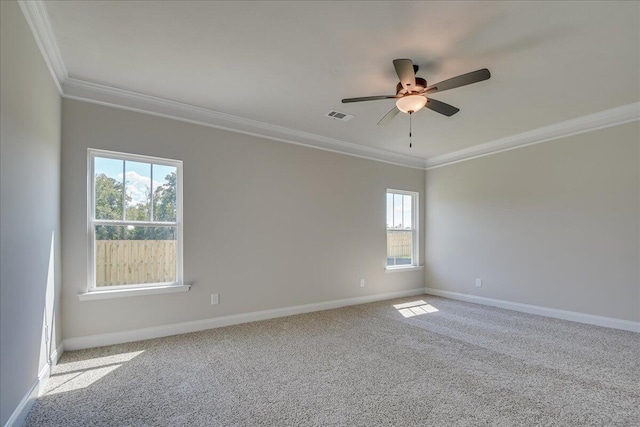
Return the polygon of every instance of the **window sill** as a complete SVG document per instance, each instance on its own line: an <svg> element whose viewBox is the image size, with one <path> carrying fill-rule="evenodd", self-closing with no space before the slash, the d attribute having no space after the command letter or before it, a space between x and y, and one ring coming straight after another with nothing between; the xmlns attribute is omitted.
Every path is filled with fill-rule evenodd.
<svg viewBox="0 0 640 427"><path fill-rule="evenodd" d="M80 301L84 301L127 297L136 296L184 292L189 291L191 285L167 285L165 286L156 286L136 288L93 291L88 292L78 295Z"/></svg>
<svg viewBox="0 0 640 427"><path fill-rule="evenodd" d="M424 266L409 266L403 267L405 266L401 267L386 267L385 269L385 273L395 273L399 272L418 271L423 270Z"/></svg>

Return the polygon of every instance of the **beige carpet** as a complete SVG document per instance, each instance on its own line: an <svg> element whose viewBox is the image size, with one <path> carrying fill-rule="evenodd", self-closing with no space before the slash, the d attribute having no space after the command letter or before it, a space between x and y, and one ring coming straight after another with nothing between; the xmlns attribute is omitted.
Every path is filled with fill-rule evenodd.
<svg viewBox="0 0 640 427"><path fill-rule="evenodd" d="M122 345L65 353L54 370L45 395L38 399L26 421L27 426L544 426L640 426L640 334L557 320L429 296L422 296L362 305Z"/></svg>

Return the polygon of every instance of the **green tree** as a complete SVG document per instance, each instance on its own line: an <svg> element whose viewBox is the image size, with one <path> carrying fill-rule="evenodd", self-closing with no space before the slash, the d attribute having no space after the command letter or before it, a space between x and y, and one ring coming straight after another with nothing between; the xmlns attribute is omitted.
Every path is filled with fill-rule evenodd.
<svg viewBox="0 0 640 427"><path fill-rule="evenodd" d="M175 171L165 176L165 183L155 188L153 196L153 211L154 221L168 221L166 222L176 221L177 214L176 193L176 187L177 177ZM162 240L170 240L175 239L175 229L166 227L154 227L148 231L152 233L153 239Z"/></svg>
<svg viewBox="0 0 640 427"><path fill-rule="evenodd" d="M96 219L121 220L123 213L123 197L124 187L122 182L119 182L105 174L100 174L95 177L95 215ZM115 240L123 237L123 231L120 227L102 226L96 226L96 238L99 240Z"/></svg>
<svg viewBox="0 0 640 427"><path fill-rule="evenodd" d="M154 221L175 221L176 219L177 208L176 203L176 173L172 172L165 177L166 183L157 187L154 192Z"/></svg>
<svg viewBox="0 0 640 427"><path fill-rule="evenodd" d="M96 175L95 188L95 199L96 219L119 220L123 219L123 207L126 220L133 221L150 221L152 193L151 188L147 187L146 192L146 201L140 202L135 205L131 204L132 198L131 194L125 194L123 201L124 184L104 174ZM166 227L149 227L137 226L132 229L121 226L96 226L96 240L166 240L175 238L175 229ZM177 216L176 193L176 184L177 180L176 173L174 172L165 176L165 183L155 188L153 195L154 221L175 221ZM126 202L126 208L122 205Z"/></svg>
<svg viewBox="0 0 640 427"><path fill-rule="evenodd" d="M135 221L150 221L151 191L148 185L145 190L145 201L139 202L135 205L127 204L125 215L126 220ZM130 194L127 194L127 200L129 203L132 199Z"/></svg>
<svg viewBox="0 0 640 427"><path fill-rule="evenodd" d="M96 219L113 219L115 220L122 219L123 199L123 184L110 177L105 174L96 175L95 182L95 215Z"/></svg>

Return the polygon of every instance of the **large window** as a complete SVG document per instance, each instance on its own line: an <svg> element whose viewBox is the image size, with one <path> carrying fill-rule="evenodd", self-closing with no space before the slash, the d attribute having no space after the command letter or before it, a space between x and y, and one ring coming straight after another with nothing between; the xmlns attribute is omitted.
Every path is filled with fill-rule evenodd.
<svg viewBox="0 0 640 427"><path fill-rule="evenodd" d="M89 288L95 290L119 289L177 284L182 284L182 184L182 162L178 161L89 149Z"/></svg>
<svg viewBox="0 0 640 427"><path fill-rule="evenodd" d="M413 267L418 265L418 254L417 250L418 244L418 193L414 192L398 190L387 190L387 268L394 268Z"/></svg>

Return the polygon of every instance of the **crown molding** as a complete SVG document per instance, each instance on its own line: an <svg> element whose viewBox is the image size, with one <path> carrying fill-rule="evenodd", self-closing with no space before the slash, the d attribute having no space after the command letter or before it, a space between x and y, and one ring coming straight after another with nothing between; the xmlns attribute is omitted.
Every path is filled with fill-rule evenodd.
<svg viewBox="0 0 640 427"><path fill-rule="evenodd" d="M59 93L63 96L62 86L63 82L68 78L68 73L63 61L55 38L47 11L43 1L19 0L17 1L33 34L39 49L52 76Z"/></svg>
<svg viewBox="0 0 640 427"><path fill-rule="evenodd" d="M533 130L499 139L454 152L426 159L424 167L428 170L510 150L550 141L557 139L640 120L640 102L629 104L542 127Z"/></svg>
<svg viewBox="0 0 640 427"><path fill-rule="evenodd" d="M609 127L640 120L640 102L630 104L594 113L502 138L465 149L426 159L404 155L309 133L236 116L170 100L67 77L62 86L63 97L164 117L249 135L353 156L402 166L427 170L481 157Z"/></svg>
<svg viewBox="0 0 640 427"><path fill-rule="evenodd" d="M424 169L424 159L400 154L304 132L232 115L167 99L152 96L72 78L68 78L62 85L63 95L66 98L84 101L178 120L273 140L320 149L383 162L420 169Z"/></svg>

